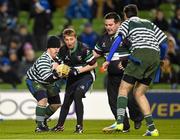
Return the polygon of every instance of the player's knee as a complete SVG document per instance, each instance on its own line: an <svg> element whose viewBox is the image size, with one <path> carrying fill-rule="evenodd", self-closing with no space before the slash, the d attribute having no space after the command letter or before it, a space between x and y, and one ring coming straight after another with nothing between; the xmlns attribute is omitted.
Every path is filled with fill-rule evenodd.
<svg viewBox="0 0 180 140"><path fill-rule="evenodd" d="M121 84L119 88L119 94L125 96L127 96L130 91L132 90L133 86L134 85L130 84L125 81L121 81Z"/></svg>
<svg viewBox="0 0 180 140"><path fill-rule="evenodd" d="M59 104L52 104L51 106L52 110L56 111L59 107L60 108L61 105Z"/></svg>
<svg viewBox="0 0 180 140"><path fill-rule="evenodd" d="M47 98L42 98L44 99L39 100L37 104L39 105L37 106L46 106L48 102L47 103Z"/></svg>
<svg viewBox="0 0 180 140"><path fill-rule="evenodd" d="M142 92L135 92L134 94L135 98L138 98L144 96L144 93Z"/></svg>
<svg viewBox="0 0 180 140"><path fill-rule="evenodd" d="M142 85L144 84L139 84L138 87L135 87L134 94L135 97L139 97L144 96L147 90L148 90L148 86Z"/></svg>
<svg viewBox="0 0 180 140"><path fill-rule="evenodd" d="M48 101L47 100L47 95L46 91L42 90L38 90L40 91L35 92L35 94L33 95L38 102Z"/></svg>
<svg viewBox="0 0 180 140"><path fill-rule="evenodd" d="M126 88L122 88L120 87L119 91L119 95L123 96L127 96L128 94L128 90Z"/></svg>
<svg viewBox="0 0 180 140"><path fill-rule="evenodd" d="M85 93L86 93L85 87L81 86L77 88L75 94L75 95L77 98L81 98L85 97Z"/></svg>

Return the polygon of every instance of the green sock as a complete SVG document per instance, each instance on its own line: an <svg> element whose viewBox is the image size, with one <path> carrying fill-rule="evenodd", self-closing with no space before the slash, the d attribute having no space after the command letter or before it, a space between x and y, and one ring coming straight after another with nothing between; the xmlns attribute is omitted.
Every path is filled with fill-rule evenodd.
<svg viewBox="0 0 180 140"><path fill-rule="evenodd" d="M54 115L54 111L50 108L50 105L48 105L45 110L45 119L48 119L53 113Z"/></svg>
<svg viewBox="0 0 180 140"><path fill-rule="evenodd" d="M145 117L144 117L146 121L146 125L147 125L149 131L153 131L155 128L155 124L154 126L152 115L151 114L149 115L145 115Z"/></svg>
<svg viewBox="0 0 180 140"><path fill-rule="evenodd" d="M45 115L45 111L46 107L44 106L37 106L36 109L36 118L37 124L38 126L42 125L43 121L44 123Z"/></svg>
<svg viewBox="0 0 180 140"><path fill-rule="evenodd" d="M119 96L117 99L117 124L123 123L125 114L125 111L127 106L128 98L125 96Z"/></svg>

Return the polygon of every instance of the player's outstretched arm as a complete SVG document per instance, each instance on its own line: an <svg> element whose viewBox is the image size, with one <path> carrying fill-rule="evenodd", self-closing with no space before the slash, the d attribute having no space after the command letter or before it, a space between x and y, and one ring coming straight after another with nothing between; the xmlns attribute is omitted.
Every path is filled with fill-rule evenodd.
<svg viewBox="0 0 180 140"><path fill-rule="evenodd" d="M120 35L118 36L117 36L112 45L108 56L107 55L106 60L102 65L101 69L102 69L106 70L114 54L122 41L122 36Z"/></svg>
<svg viewBox="0 0 180 140"><path fill-rule="evenodd" d="M120 35L118 36L117 36L112 45L108 56L107 55L106 61L110 62L114 54L122 41L122 36Z"/></svg>

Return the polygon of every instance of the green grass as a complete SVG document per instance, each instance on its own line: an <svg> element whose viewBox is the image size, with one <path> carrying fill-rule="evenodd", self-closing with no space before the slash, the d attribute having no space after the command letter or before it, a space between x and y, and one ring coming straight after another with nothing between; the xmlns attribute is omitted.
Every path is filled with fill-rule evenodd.
<svg viewBox="0 0 180 140"><path fill-rule="evenodd" d="M104 127L114 122L111 120L88 120L84 121L84 133L82 134L74 134L73 132L76 124L75 120L67 120L65 124L65 128L64 132L60 132L56 133L54 132L38 133L34 133L35 125L33 120L14 120L8 121L10 120L0 121L0 139L52 139L143 139L148 138L153 139L151 138L153 137L142 137L142 134L146 131L145 122L143 122L143 125L140 130L134 130L132 122L131 125L131 129L129 133L119 133L105 134L101 131L103 127ZM180 139L180 132L179 134L180 126L180 120L155 120L156 125L158 129L160 132L160 136L158 137L153 138L154 139ZM54 126L56 122L52 121L48 124L52 127Z"/></svg>

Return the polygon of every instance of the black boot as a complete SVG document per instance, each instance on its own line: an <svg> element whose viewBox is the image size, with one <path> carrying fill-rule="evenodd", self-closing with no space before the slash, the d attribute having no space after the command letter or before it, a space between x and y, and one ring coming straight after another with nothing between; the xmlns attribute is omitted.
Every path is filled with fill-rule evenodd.
<svg viewBox="0 0 180 140"><path fill-rule="evenodd" d="M140 129L142 124L142 122L140 121L135 121L134 124L134 128L136 129Z"/></svg>
<svg viewBox="0 0 180 140"><path fill-rule="evenodd" d="M35 132L45 132L49 131L49 129L44 123L43 121L42 123L37 126L35 130Z"/></svg>
<svg viewBox="0 0 180 140"><path fill-rule="evenodd" d="M64 130L64 126L61 126L57 124L56 126L51 129L51 131L58 132L59 131L63 131Z"/></svg>
<svg viewBox="0 0 180 140"><path fill-rule="evenodd" d="M124 127L122 132L125 133L130 131L130 126L129 119L126 115L124 118L124 123L123 121Z"/></svg>
<svg viewBox="0 0 180 140"><path fill-rule="evenodd" d="M48 127L47 123L47 119L44 120L44 124L47 128Z"/></svg>
<svg viewBox="0 0 180 140"><path fill-rule="evenodd" d="M83 127L80 125L76 125L76 131L75 129L74 133L78 133L79 134L83 133Z"/></svg>

